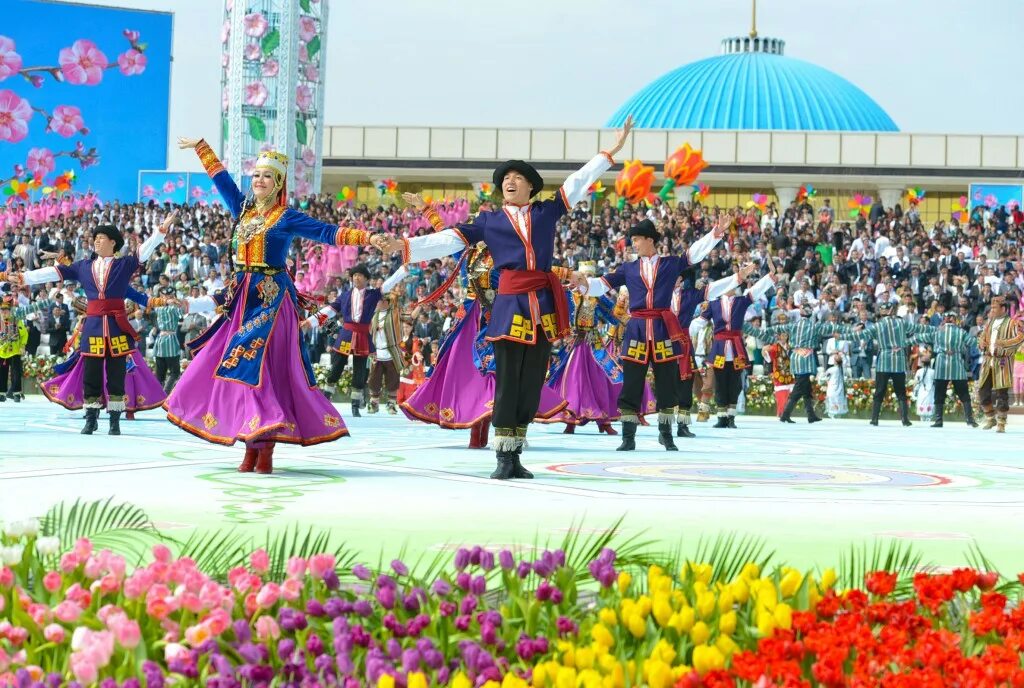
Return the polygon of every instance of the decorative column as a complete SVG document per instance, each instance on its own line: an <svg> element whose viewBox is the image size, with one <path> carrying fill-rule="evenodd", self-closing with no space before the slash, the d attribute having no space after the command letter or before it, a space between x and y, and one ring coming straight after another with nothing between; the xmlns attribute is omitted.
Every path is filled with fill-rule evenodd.
<svg viewBox="0 0 1024 688"><path fill-rule="evenodd" d="M319 190L322 162L324 75L328 0L225 0L224 23L222 29L222 113L221 150L225 166L244 190L248 190L255 157L263 150L276 150L289 155L288 188L294 196L304 196Z"/></svg>
<svg viewBox="0 0 1024 688"><path fill-rule="evenodd" d="M890 187L880 188L878 189L880 199L884 208L889 209L894 208L896 204L900 203L904 192L904 187L900 186L901 187Z"/></svg>
<svg viewBox="0 0 1024 688"><path fill-rule="evenodd" d="M778 200L778 206L780 213L789 207L790 203L795 200L800 187L778 186L773 187Z"/></svg>

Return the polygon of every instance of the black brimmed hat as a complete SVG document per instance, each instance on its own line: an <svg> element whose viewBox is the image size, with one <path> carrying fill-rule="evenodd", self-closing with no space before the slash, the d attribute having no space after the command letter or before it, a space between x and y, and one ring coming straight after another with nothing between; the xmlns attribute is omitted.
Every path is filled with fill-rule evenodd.
<svg viewBox="0 0 1024 688"><path fill-rule="evenodd" d="M661 236L653 222L649 219L645 219L640 222L629 230L628 236L631 238L637 236L653 239L655 241L660 240Z"/></svg>
<svg viewBox="0 0 1024 688"><path fill-rule="evenodd" d="M355 276L353 275L359 274L363 275L365 279L370 279L370 274L368 270L365 266L360 264L353 266L350 270L350 275Z"/></svg>
<svg viewBox="0 0 1024 688"><path fill-rule="evenodd" d="M117 228L111 225L99 225L94 231L94 235L104 235L111 239L115 245L115 252L119 251L123 247L125 242L122 234Z"/></svg>
<svg viewBox="0 0 1024 688"><path fill-rule="evenodd" d="M493 183L500 191L505 175L511 171L515 171L523 175L531 186L531 197L539 192L543 187L544 183L542 178L535 168L531 165L521 160L509 160L499 166L494 172L492 179Z"/></svg>

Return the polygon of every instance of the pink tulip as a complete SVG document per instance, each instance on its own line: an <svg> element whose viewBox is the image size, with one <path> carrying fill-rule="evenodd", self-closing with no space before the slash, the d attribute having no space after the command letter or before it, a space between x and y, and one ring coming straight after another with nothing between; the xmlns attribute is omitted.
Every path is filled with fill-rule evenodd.
<svg viewBox="0 0 1024 688"><path fill-rule="evenodd" d="M300 579L305 576L307 565L307 561L303 558L298 556L289 558L286 568L286 574L288 578L295 578Z"/></svg>
<svg viewBox="0 0 1024 688"><path fill-rule="evenodd" d="M121 73L126 76L131 76L140 74L144 72L147 64L147 58L144 54L133 48L119 55L117 60Z"/></svg>
<svg viewBox="0 0 1024 688"><path fill-rule="evenodd" d="M59 621L66 623L73 623L77 621L83 613L83 609L73 602L66 600L57 605L54 609L54 614Z"/></svg>
<svg viewBox="0 0 1024 688"><path fill-rule="evenodd" d="M15 144L25 138L28 132L28 122L33 114L30 103L10 90L2 90L0 94L0 141L8 141Z"/></svg>
<svg viewBox="0 0 1024 688"><path fill-rule="evenodd" d="M10 644L16 647L23 645L28 638L29 634L28 630L22 627L16 626L8 630L6 634L7 639Z"/></svg>
<svg viewBox="0 0 1024 688"><path fill-rule="evenodd" d="M309 81L315 83L319 81L319 73L318 69L315 65L311 64L307 64L304 69L303 72L304 77Z"/></svg>
<svg viewBox="0 0 1024 688"><path fill-rule="evenodd" d="M0 36L0 81L1 81L19 72L22 67L22 58L15 50L15 42L11 39L5 36Z"/></svg>
<svg viewBox="0 0 1024 688"><path fill-rule="evenodd" d="M27 611L29 615L38 626L43 626L51 620L52 616L52 612L47 604L39 603L33 603L28 605L26 612Z"/></svg>
<svg viewBox="0 0 1024 688"><path fill-rule="evenodd" d="M277 640L280 636L280 629L276 621L270 616L265 615L259 617L256 622L256 629L257 639L261 642L265 642L268 640Z"/></svg>
<svg viewBox="0 0 1024 688"><path fill-rule="evenodd" d="M165 661L170 662L180 659L184 659L188 657L189 650L180 644L171 642L165 646L164 655Z"/></svg>
<svg viewBox="0 0 1024 688"><path fill-rule="evenodd" d="M328 554L317 554L310 558L309 563L310 575L316 579L322 579L327 572L335 569L336 563L335 556Z"/></svg>
<svg viewBox="0 0 1024 688"><path fill-rule="evenodd" d="M112 615L108 620L108 626L113 634L118 644L122 647L128 649L132 649L136 647L141 640L141 630L137 621L128 618L124 613Z"/></svg>
<svg viewBox="0 0 1024 688"><path fill-rule="evenodd" d="M259 607L266 609L273 607L277 602L281 595L281 588L276 584L271 582L264 585L256 595L256 602Z"/></svg>
<svg viewBox="0 0 1024 688"><path fill-rule="evenodd" d="M230 627L232 620L230 613L225 609L215 609L208 614L203 621L214 635L219 635L223 633Z"/></svg>
<svg viewBox="0 0 1024 688"><path fill-rule="evenodd" d="M8 588L13 585L14 579L14 573L9 567L3 566L0 569L0 587Z"/></svg>
<svg viewBox="0 0 1024 688"><path fill-rule="evenodd" d="M87 685L96 682L98 675L98 667L91 657L85 655L77 652L71 654L70 661L72 673L79 682Z"/></svg>
<svg viewBox="0 0 1024 688"><path fill-rule="evenodd" d="M59 624L54 623L46 626L43 630L43 634L46 641L55 644L63 644L66 634L65 628Z"/></svg>
<svg viewBox="0 0 1024 688"><path fill-rule="evenodd" d="M77 540L73 550L80 561L84 561L92 554L93 548L92 544L88 539L83 537Z"/></svg>
<svg viewBox="0 0 1024 688"><path fill-rule="evenodd" d="M250 555L250 567L254 573L265 574L269 569L270 563L269 556L266 551L262 549L258 549Z"/></svg>
<svg viewBox="0 0 1024 688"><path fill-rule="evenodd" d="M204 624L196 624L186 628L184 635L186 641L191 647L195 648L202 644L212 636L208 627Z"/></svg>
<svg viewBox="0 0 1024 688"><path fill-rule="evenodd" d="M301 597L304 586L302 580L296 579L287 579L281 586L281 595L286 601L293 602L297 600Z"/></svg>
<svg viewBox="0 0 1024 688"><path fill-rule="evenodd" d="M59 62L64 79L68 84L94 86L101 82L104 70L109 64L107 57L96 46L93 42L86 39L79 39L73 43L71 47L61 49L59 53Z"/></svg>

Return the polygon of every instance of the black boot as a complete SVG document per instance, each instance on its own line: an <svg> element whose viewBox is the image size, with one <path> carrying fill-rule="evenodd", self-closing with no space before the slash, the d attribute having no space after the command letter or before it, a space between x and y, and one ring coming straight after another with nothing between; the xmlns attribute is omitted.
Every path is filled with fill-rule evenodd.
<svg viewBox="0 0 1024 688"><path fill-rule="evenodd" d="M936 418L934 423L929 427L938 428L943 428L943 408L936 406Z"/></svg>
<svg viewBox="0 0 1024 688"><path fill-rule="evenodd" d="M727 423L726 427L733 429L737 428L735 420L735 415L729 414L726 419Z"/></svg>
<svg viewBox="0 0 1024 688"><path fill-rule="evenodd" d="M120 421L121 411L109 411L109 428L108 435L121 435L119 421Z"/></svg>
<svg viewBox="0 0 1024 688"><path fill-rule="evenodd" d="M522 444L520 445L513 454L513 466L512 479L534 479L534 474L525 468L521 463Z"/></svg>
<svg viewBox="0 0 1024 688"><path fill-rule="evenodd" d="M677 424L677 429L676 436L681 437L692 438L696 436L696 435L688 430L688 425L681 422Z"/></svg>
<svg viewBox="0 0 1024 688"><path fill-rule="evenodd" d="M724 415L719 415L716 424L712 427L717 428L729 428L729 423L728 416Z"/></svg>
<svg viewBox="0 0 1024 688"><path fill-rule="evenodd" d="M910 427L912 424L909 418L909 401L905 398L900 401L901 420L904 427Z"/></svg>
<svg viewBox="0 0 1024 688"><path fill-rule="evenodd" d="M500 480L507 480L513 478L515 467L515 461L516 455L514 451L496 451L497 466L495 470L490 476L490 478Z"/></svg>
<svg viewBox="0 0 1024 688"><path fill-rule="evenodd" d="M637 426L637 422L626 421L622 421L622 440L620 445L617 449L617 451L631 451L636 449L635 437Z"/></svg>
<svg viewBox="0 0 1024 688"><path fill-rule="evenodd" d="M658 423L659 433L659 443L663 445L667 451L677 451L678 449L673 440L672 427L672 423L669 421L662 421Z"/></svg>
<svg viewBox="0 0 1024 688"><path fill-rule="evenodd" d="M351 411L353 417L362 417L359 411L361 403L361 400L355 396L354 392L351 401Z"/></svg>
<svg viewBox="0 0 1024 688"><path fill-rule="evenodd" d="M92 435L98 428L98 418L100 409L97 408L90 407L86 409L86 423L80 434Z"/></svg>
<svg viewBox="0 0 1024 688"><path fill-rule="evenodd" d="M973 410L969 395L964 403L964 408L966 423L969 427L978 427L978 423L976 421L974 417Z"/></svg>
<svg viewBox="0 0 1024 688"><path fill-rule="evenodd" d="M789 423L794 423L791 418L791 414L795 407L798 399L792 393L787 397L787 401L779 418L780 422Z"/></svg>
<svg viewBox="0 0 1024 688"><path fill-rule="evenodd" d="M875 397L873 399L871 417L870 424L874 426L878 426L882 399Z"/></svg>

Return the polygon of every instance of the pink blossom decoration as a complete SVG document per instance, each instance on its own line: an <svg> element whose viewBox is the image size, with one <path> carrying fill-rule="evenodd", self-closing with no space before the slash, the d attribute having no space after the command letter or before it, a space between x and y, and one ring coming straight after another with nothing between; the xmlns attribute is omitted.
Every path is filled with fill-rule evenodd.
<svg viewBox="0 0 1024 688"><path fill-rule="evenodd" d="M146 67L147 62L147 58L144 54L133 48L119 55L118 59L118 63L121 73L126 76L131 76L143 73Z"/></svg>
<svg viewBox="0 0 1024 688"><path fill-rule="evenodd" d="M302 43L304 44L300 44L298 52L299 60L302 63L307 63L309 60L308 50L306 44Z"/></svg>
<svg viewBox="0 0 1024 688"><path fill-rule="evenodd" d="M302 197L310 195L312 190L310 182L304 179L299 179L296 183L296 192L297 196Z"/></svg>
<svg viewBox="0 0 1024 688"><path fill-rule="evenodd" d="M230 54L226 52L222 54L222 66L226 71L229 67L230 63Z"/></svg>
<svg viewBox="0 0 1024 688"><path fill-rule="evenodd" d="M316 160L315 151L311 148L307 147L302 150L302 160L306 166L311 167L315 165Z"/></svg>
<svg viewBox="0 0 1024 688"><path fill-rule="evenodd" d="M296 90L296 102L299 109L303 111L307 111L311 108L313 101L313 95L312 90L307 84L300 84Z"/></svg>
<svg viewBox="0 0 1024 688"><path fill-rule="evenodd" d="M179 176L176 182L177 189L178 188L183 188L185 185L185 181L183 177Z"/></svg>
<svg viewBox="0 0 1024 688"><path fill-rule="evenodd" d="M190 194L194 200L198 200L202 199L206 197L206 192L202 187L198 186L194 186L191 190Z"/></svg>
<svg viewBox="0 0 1024 688"><path fill-rule="evenodd" d="M166 195L174 192L176 187L174 181L169 180L164 183L163 187L163 191Z"/></svg>
<svg viewBox="0 0 1024 688"><path fill-rule="evenodd" d="M262 13L257 12L248 14L244 17L245 32L247 36L258 38L262 37L266 32L269 25L267 20Z"/></svg>
<svg viewBox="0 0 1024 688"><path fill-rule="evenodd" d="M73 136L86 127L80 110L77 106L65 105L59 105L54 110L51 117L48 128L50 131L66 138Z"/></svg>
<svg viewBox="0 0 1024 688"><path fill-rule="evenodd" d="M155 188L151 185L145 185L142 190L142 196L145 198L154 198L157 194Z"/></svg>
<svg viewBox="0 0 1024 688"><path fill-rule="evenodd" d="M0 94L0 141L8 141L12 143L17 143L26 137L28 132L28 121L32 118L33 112L29 102L10 90L2 90Z"/></svg>
<svg viewBox="0 0 1024 688"><path fill-rule="evenodd" d="M249 158L251 159L244 160L242 164L242 171L244 176L251 176L255 168L255 159Z"/></svg>
<svg viewBox="0 0 1024 688"><path fill-rule="evenodd" d="M295 161L293 168L294 168L294 174L296 178L300 177L305 173L306 167L301 159Z"/></svg>
<svg viewBox="0 0 1024 688"><path fill-rule="evenodd" d="M313 64L307 64L303 71L304 77L309 81L314 83L319 81L319 71L317 67Z"/></svg>
<svg viewBox="0 0 1024 688"><path fill-rule="evenodd" d="M226 86L222 90L222 110L227 111L229 104L229 92Z"/></svg>
<svg viewBox="0 0 1024 688"><path fill-rule="evenodd" d="M15 42L11 39L5 36L0 35L0 82L17 73L22 67L22 58L15 50Z"/></svg>
<svg viewBox="0 0 1024 688"><path fill-rule="evenodd" d="M44 177L55 170L55 161L52 152L46 148L33 148L28 151L26 165L29 170L35 177L40 178Z"/></svg>
<svg viewBox="0 0 1024 688"><path fill-rule="evenodd" d="M139 40L140 36L140 32L136 30L123 29L123 34L124 36L130 43L135 44Z"/></svg>
<svg viewBox="0 0 1024 688"><path fill-rule="evenodd" d="M317 25L316 20L308 16L302 16L299 20L299 37L304 42L309 42L313 37L317 35Z"/></svg>
<svg viewBox="0 0 1024 688"><path fill-rule="evenodd" d="M221 36L221 43L226 44L230 37L231 29L230 22L226 19L222 25Z"/></svg>
<svg viewBox="0 0 1024 688"><path fill-rule="evenodd" d="M67 83L74 85L83 85L94 86L101 82L104 70L109 64L107 57L92 41L85 39L79 39L74 42L71 47L61 49L59 53L59 62L63 76Z"/></svg>
<svg viewBox="0 0 1024 688"><path fill-rule="evenodd" d="M278 75L280 67L279 62L275 59L267 59L262 65L262 76L267 77L274 77Z"/></svg>
<svg viewBox="0 0 1024 688"><path fill-rule="evenodd" d="M251 82L245 86L245 101L247 105L258 107L262 107L266 103L269 94L267 88L260 82Z"/></svg>
<svg viewBox="0 0 1024 688"><path fill-rule="evenodd" d="M243 53L244 59L249 60L259 60L261 55L261 50L258 43L250 43L245 46Z"/></svg>

